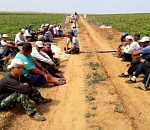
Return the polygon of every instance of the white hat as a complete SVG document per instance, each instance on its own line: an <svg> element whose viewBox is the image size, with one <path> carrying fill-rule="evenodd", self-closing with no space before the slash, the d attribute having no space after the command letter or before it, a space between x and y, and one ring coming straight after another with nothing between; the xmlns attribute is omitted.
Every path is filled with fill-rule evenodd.
<svg viewBox="0 0 150 130"><path fill-rule="evenodd" d="M54 26L52 25L50 25L50 28Z"/></svg>
<svg viewBox="0 0 150 130"><path fill-rule="evenodd" d="M9 37L8 34L3 34L2 38L3 37Z"/></svg>
<svg viewBox="0 0 150 130"><path fill-rule="evenodd" d="M50 25L49 24L45 24L46 27Z"/></svg>
<svg viewBox="0 0 150 130"><path fill-rule="evenodd" d="M23 62L19 59L13 59L11 62L11 64L7 66L7 69L11 69L12 67L16 67L20 65L24 66L28 64L27 62Z"/></svg>
<svg viewBox="0 0 150 130"><path fill-rule="evenodd" d="M130 35L128 35L124 38L127 39L132 40L134 38Z"/></svg>
<svg viewBox="0 0 150 130"><path fill-rule="evenodd" d="M150 41L150 38L148 36L144 36L144 38L143 36L141 40L139 40L140 43L148 41Z"/></svg>
<svg viewBox="0 0 150 130"><path fill-rule="evenodd" d="M38 41L43 41L44 40L44 36L43 35L39 35L38 37Z"/></svg>
<svg viewBox="0 0 150 130"><path fill-rule="evenodd" d="M21 29L21 32L25 33L25 29Z"/></svg>
<svg viewBox="0 0 150 130"><path fill-rule="evenodd" d="M43 47L44 46L42 41L37 41L35 45L37 45L39 47Z"/></svg>
<svg viewBox="0 0 150 130"><path fill-rule="evenodd" d="M42 23L41 28L45 27L44 23L43 25Z"/></svg>
<svg viewBox="0 0 150 130"><path fill-rule="evenodd" d="M77 26L73 25L72 24L72 28L75 28Z"/></svg>

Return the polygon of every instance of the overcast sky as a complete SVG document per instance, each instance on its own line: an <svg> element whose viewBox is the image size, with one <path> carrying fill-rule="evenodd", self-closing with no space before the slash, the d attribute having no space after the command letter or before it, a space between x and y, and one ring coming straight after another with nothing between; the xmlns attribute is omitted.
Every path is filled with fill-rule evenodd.
<svg viewBox="0 0 150 130"><path fill-rule="evenodd" d="M0 11L30 11L43 12L66 13L73 13L76 11L79 13L105 14L109 14L114 13L112 14L125 13L150 13L150 0L0 0Z"/></svg>

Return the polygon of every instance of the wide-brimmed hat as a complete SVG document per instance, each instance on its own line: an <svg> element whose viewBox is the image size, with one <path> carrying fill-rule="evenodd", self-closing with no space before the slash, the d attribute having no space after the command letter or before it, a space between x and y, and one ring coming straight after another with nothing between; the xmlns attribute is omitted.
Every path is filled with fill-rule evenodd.
<svg viewBox="0 0 150 130"><path fill-rule="evenodd" d="M38 37L38 41L43 41L44 40L44 36L43 35L39 35Z"/></svg>
<svg viewBox="0 0 150 130"><path fill-rule="evenodd" d="M27 62L23 62L19 59L13 59L11 62L11 64L7 66L7 69L11 69L13 67L17 67L22 65L23 66L27 65L28 63Z"/></svg>
<svg viewBox="0 0 150 130"><path fill-rule="evenodd" d="M43 47L43 42L41 41L37 41L35 45L37 45L39 47Z"/></svg>
<svg viewBox="0 0 150 130"><path fill-rule="evenodd" d="M8 37L9 37L8 34L3 34L2 38L3 36L3 38Z"/></svg>
<svg viewBox="0 0 150 130"><path fill-rule="evenodd" d="M148 36L144 36L144 38L143 36L141 40L138 41L141 43L145 42L150 41L150 38Z"/></svg>

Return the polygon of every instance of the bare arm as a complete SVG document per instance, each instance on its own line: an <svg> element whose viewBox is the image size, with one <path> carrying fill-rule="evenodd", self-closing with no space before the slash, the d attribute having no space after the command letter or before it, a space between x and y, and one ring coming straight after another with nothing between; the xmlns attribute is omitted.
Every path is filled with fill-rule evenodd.
<svg viewBox="0 0 150 130"><path fill-rule="evenodd" d="M42 71L43 73L43 71L47 73L49 72L44 68L43 67L38 61L34 60L33 59L33 63L42 70L39 71L43 70ZM38 68L38 70L39 70L39 69Z"/></svg>
<svg viewBox="0 0 150 130"><path fill-rule="evenodd" d="M139 55L143 52L136 50L132 50L132 55L135 56Z"/></svg>

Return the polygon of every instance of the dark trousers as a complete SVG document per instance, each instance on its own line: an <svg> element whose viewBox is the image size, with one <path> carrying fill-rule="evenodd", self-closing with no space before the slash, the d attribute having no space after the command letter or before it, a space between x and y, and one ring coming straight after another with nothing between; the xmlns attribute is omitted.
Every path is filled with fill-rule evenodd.
<svg viewBox="0 0 150 130"><path fill-rule="evenodd" d="M122 55L124 61L128 61L131 62L132 60L132 54L124 53Z"/></svg>
<svg viewBox="0 0 150 130"><path fill-rule="evenodd" d="M2 54L0 55L3 57L10 55L9 54L9 53L13 53L15 56L20 50L19 49L15 49L8 47L6 47L6 48Z"/></svg>
<svg viewBox="0 0 150 130"><path fill-rule="evenodd" d="M129 68L127 72L129 73L127 74L133 75L133 71L134 73L136 71L138 66L139 66L140 62L140 60L136 60L136 61L131 62L131 66Z"/></svg>
<svg viewBox="0 0 150 130"><path fill-rule="evenodd" d="M50 73L53 77L57 77L58 79L58 75L55 74L55 71L58 69L56 69L50 65L46 63L42 62L38 60L39 63Z"/></svg>
<svg viewBox="0 0 150 130"><path fill-rule="evenodd" d="M143 84L145 84L146 88L149 87L150 81L150 67L147 71L143 81Z"/></svg>
<svg viewBox="0 0 150 130"><path fill-rule="evenodd" d="M137 77L141 74L147 75L146 74L147 72L150 67L144 63L140 63L137 68L135 73L135 77Z"/></svg>
<svg viewBox="0 0 150 130"><path fill-rule="evenodd" d="M74 54L78 54L80 50L77 46L76 48L72 49L71 53L70 51L69 54L74 53ZM66 47L64 47L65 52L66 51ZM70 49L72 48L67 48Z"/></svg>

